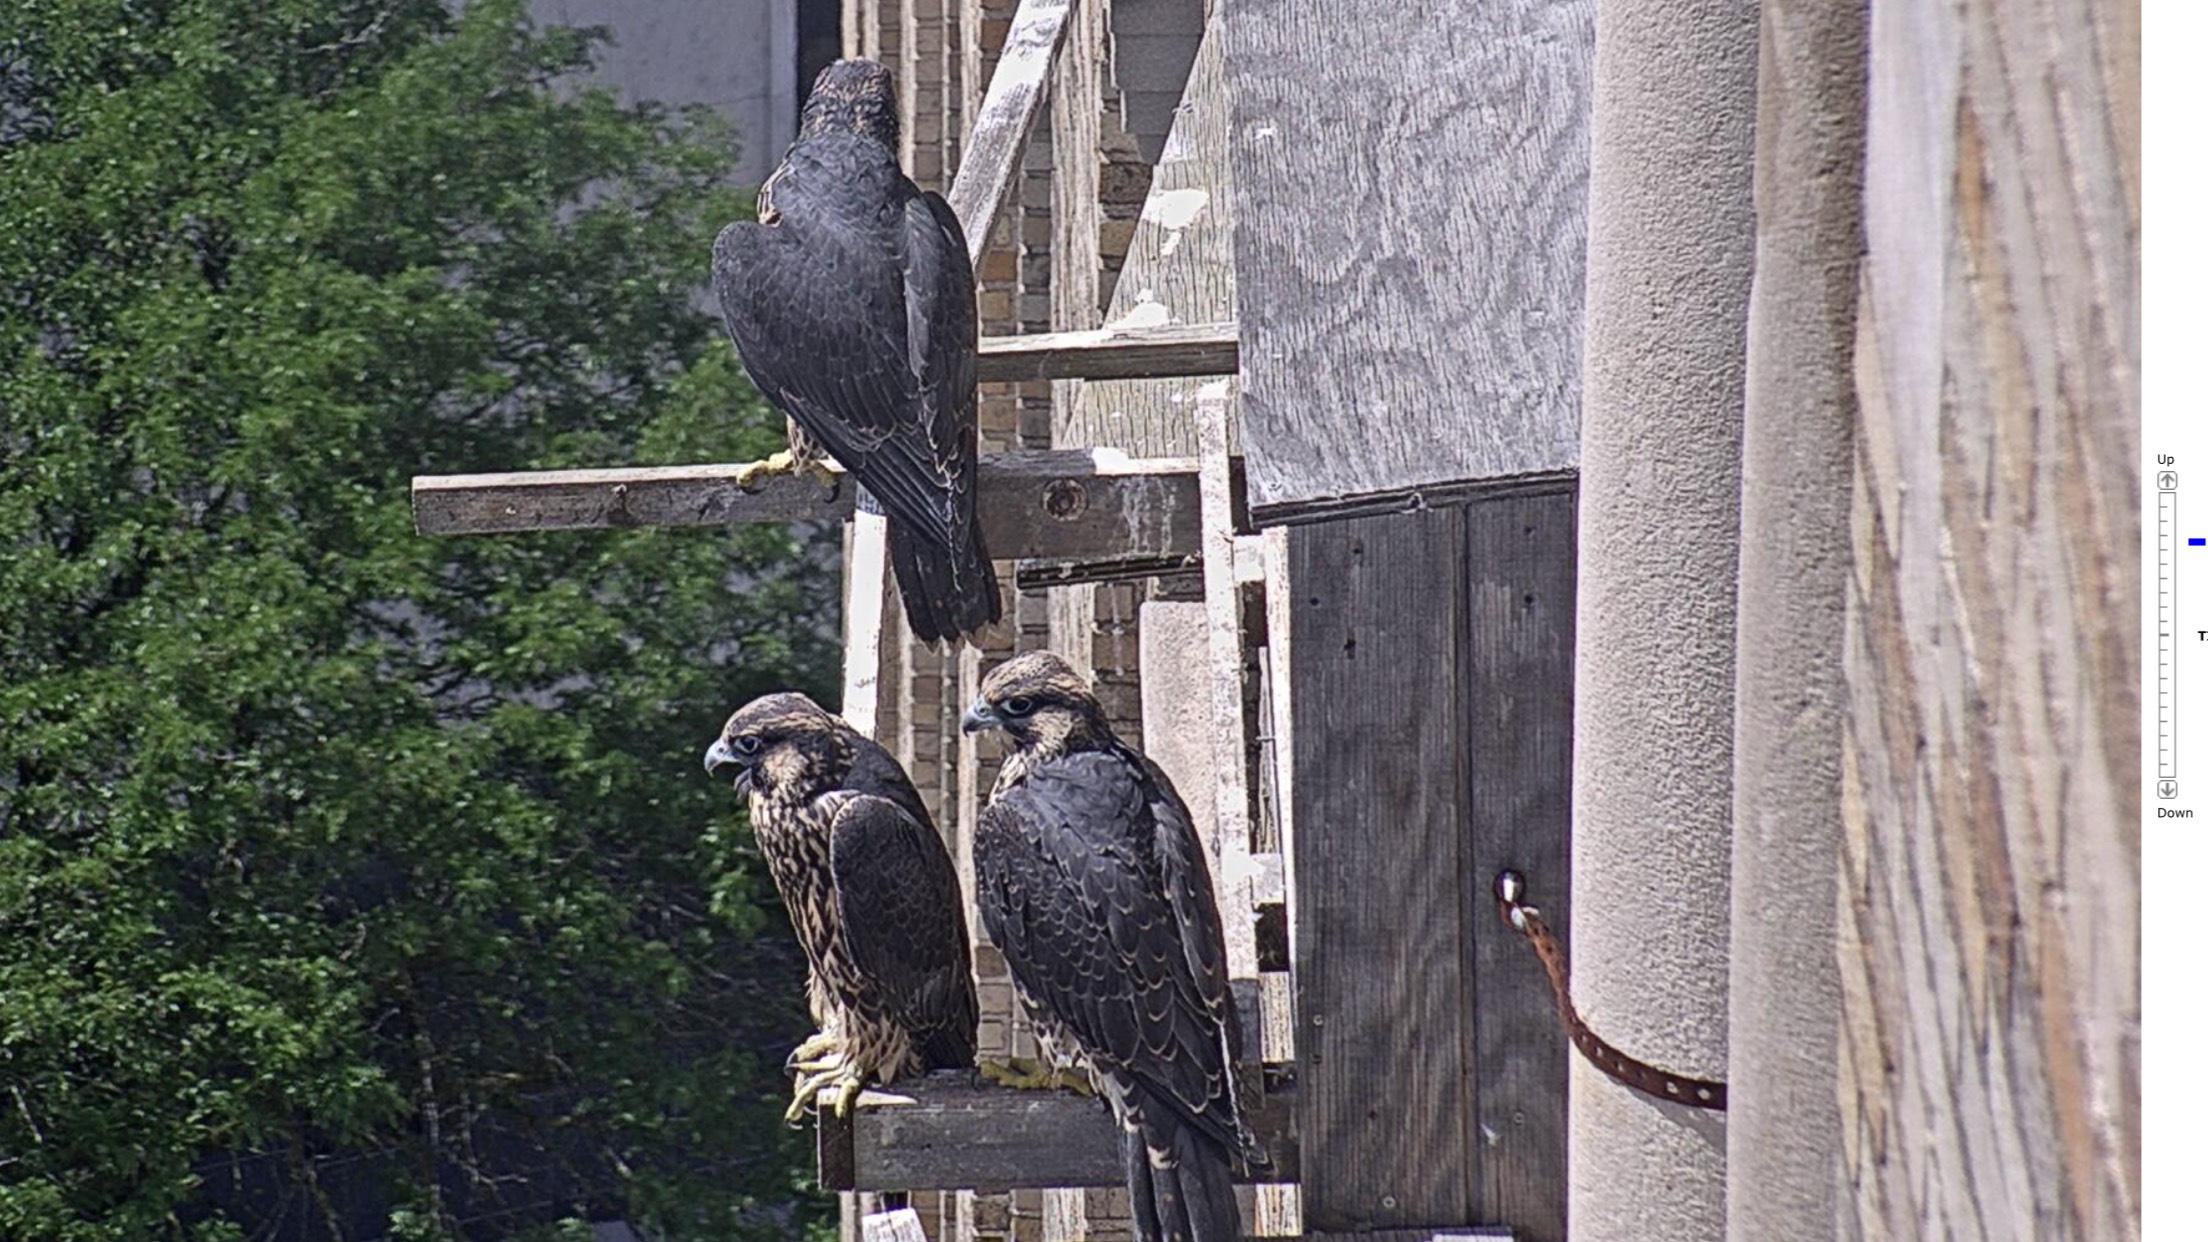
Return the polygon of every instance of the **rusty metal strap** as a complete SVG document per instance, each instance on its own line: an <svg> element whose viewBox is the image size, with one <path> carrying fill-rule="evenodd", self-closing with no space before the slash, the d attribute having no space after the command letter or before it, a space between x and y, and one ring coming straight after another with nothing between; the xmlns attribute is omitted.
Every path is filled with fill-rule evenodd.
<svg viewBox="0 0 2208 1242"><path fill-rule="evenodd" d="M1494 889L1499 911L1507 924L1524 935L1532 945L1546 971L1557 1002L1559 1016L1573 1045L1599 1070L1628 1087L1655 1098L1714 1111L1727 1110L1726 1083L1671 1074L1625 1054L1594 1033L1578 1013L1570 997L1568 966L1563 949L1534 906L1523 904L1524 880L1517 872L1505 870L1496 877Z"/></svg>

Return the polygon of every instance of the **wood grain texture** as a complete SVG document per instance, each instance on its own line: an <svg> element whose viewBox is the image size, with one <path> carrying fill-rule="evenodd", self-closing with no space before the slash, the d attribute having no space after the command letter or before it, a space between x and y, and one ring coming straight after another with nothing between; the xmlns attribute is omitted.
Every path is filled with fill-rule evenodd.
<svg viewBox="0 0 2208 1242"><path fill-rule="evenodd" d="M823 1189L890 1190L953 1188L992 1191L1124 1185L1118 1131L1102 1101L1066 1091L1018 1091L975 1083L970 1075L953 1073L863 1093L850 1119L823 1118L818 1130L818 1169ZM1293 1179L1301 1159L1293 1119L1294 1091L1282 1089L1270 1093L1246 1118L1275 1161L1266 1178Z"/></svg>
<svg viewBox="0 0 2208 1242"><path fill-rule="evenodd" d="M1243 339L1244 429L1253 507L1357 495L1432 483L1564 470L1576 465L1593 0L1430 0L1392 7L1386 20L1348 21L1325 0L1247 0L1225 8L1225 72L1232 109L1232 174L1242 222L1233 237Z"/></svg>
<svg viewBox="0 0 2208 1242"><path fill-rule="evenodd" d="M1071 0L1022 0L994 69L947 199L966 233L970 255L978 265L1008 201L1016 190L1028 136L1045 101L1053 62L1066 28Z"/></svg>
<svg viewBox="0 0 2208 1242"><path fill-rule="evenodd" d="M1490 1227L1460 1227L1447 1229L1405 1229L1326 1233L1310 1233L1301 1235L1301 1242L1511 1242L1520 1236L1508 1228Z"/></svg>
<svg viewBox="0 0 2208 1242"><path fill-rule="evenodd" d="M1537 885L1544 920L1569 948L1570 809L1576 530L1574 495L1569 490L1480 501L1460 511L1465 530L1467 650L1464 747L1470 752L1468 861L1463 873L1473 993L1471 1058L1476 1082L1475 1120L1483 1140L1478 1167L1479 1219L1508 1221L1526 1242L1561 1242L1566 1237L1567 1069L1570 1048L1553 1009L1545 973L1523 939L1496 916L1486 887L1501 870L1513 868Z"/></svg>
<svg viewBox="0 0 2208 1242"><path fill-rule="evenodd" d="M862 1217L860 1222L862 1242L928 1242L927 1235L917 1212L909 1208L872 1213Z"/></svg>
<svg viewBox="0 0 2208 1242"><path fill-rule="evenodd" d="M1204 636L1208 653L1206 686L1189 687L1208 701L1212 821L1205 831L1220 910L1230 978L1256 979L1255 902L1252 895L1250 744L1244 675L1246 661L1242 589L1235 572L1236 527L1230 473L1226 384L1222 381L1198 398L1199 475L1203 530Z"/></svg>
<svg viewBox="0 0 2208 1242"><path fill-rule="evenodd" d="M412 485L417 527L424 534L479 534L642 526L714 526L743 521L838 520L854 513L849 488L830 490L808 480L773 479L751 492L736 485L733 465L417 477ZM978 505L985 541L995 557L1079 560L1091 556L1183 554L1200 550L1201 504L1195 463L1184 459L1133 459L1109 450L1023 451L989 455L980 460Z"/></svg>
<svg viewBox="0 0 2208 1242"><path fill-rule="evenodd" d="M1131 379L1162 376L1187 377L1234 375L1239 357L1237 326L1231 322L1210 322L1134 328L1095 329L982 339L975 372L982 382L1075 379Z"/></svg>
<svg viewBox="0 0 2208 1242"><path fill-rule="evenodd" d="M887 736L882 716L885 616L901 617L901 606L889 603L890 581L887 559L887 520L879 514L856 513L846 529L844 565L844 658L839 713L851 727L863 735L880 741Z"/></svg>
<svg viewBox="0 0 2208 1242"><path fill-rule="evenodd" d="M1473 1222L1479 1168L1467 964L1466 754L1462 739L1465 550L1459 514L1447 510L1295 528L1288 535L1293 830L1290 837L1298 1051L1301 1063L1304 1221L1313 1231L1348 1231Z"/></svg>
<svg viewBox="0 0 2208 1242"><path fill-rule="evenodd" d="M1228 116L1218 18L1215 14L1204 37L1121 270L1105 323L1126 330L1191 330L1192 325L1233 322L1236 308L1232 245L1235 214L1228 170ZM1058 436L1060 445L1111 444L1139 455L1190 455L1196 453L1195 400L1205 381L1189 370L1178 377L1083 385Z"/></svg>
<svg viewBox="0 0 2208 1242"><path fill-rule="evenodd" d="M2133 625L2140 614L2138 4L2064 0L2034 6L1897 0L1873 5L1865 193L1866 273L1857 332L1858 428L1846 664L1850 708L1843 751L1842 1120L1854 1229L1859 1237L2130 1239L2139 1237L2139 665Z"/></svg>

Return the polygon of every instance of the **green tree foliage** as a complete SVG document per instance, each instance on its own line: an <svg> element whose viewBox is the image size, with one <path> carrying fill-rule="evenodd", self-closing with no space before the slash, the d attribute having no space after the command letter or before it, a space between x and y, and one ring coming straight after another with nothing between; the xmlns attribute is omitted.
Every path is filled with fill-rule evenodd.
<svg viewBox="0 0 2208 1242"><path fill-rule="evenodd" d="M815 685L830 663L828 558L817 540L777 528L434 540L412 533L406 488L413 473L749 458L773 447L779 428L745 384L699 297L713 229L746 207L719 183L731 148L700 119L631 111L577 85L589 38L529 27L519 0L471 0L457 17L441 0L11 0L0 7L0 1238L84 1242L264 1236L500 1237L566 1214L624 1215L671 1239L786 1235L821 1209L802 1195L796 1137L779 1124L779 1051L800 1028L799 967L740 832L732 795L698 772L698 752L732 704L768 688Z"/></svg>

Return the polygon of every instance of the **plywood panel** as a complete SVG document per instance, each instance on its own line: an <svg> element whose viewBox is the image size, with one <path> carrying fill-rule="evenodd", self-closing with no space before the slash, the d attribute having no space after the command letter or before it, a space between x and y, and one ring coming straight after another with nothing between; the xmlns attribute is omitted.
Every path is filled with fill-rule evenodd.
<svg viewBox="0 0 2208 1242"><path fill-rule="evenodd" d="M1253 513L1345 497L1413 493L1424 485L1568 471L1576 464L1593 0L1422 0L1391 6L1384 20L1345 21L1340 6L1319 0L1245 0L1225 8L1225 70L1232 111L1231 165L1240 224L1234 236L1245 384L1244 435Z"/></svg>

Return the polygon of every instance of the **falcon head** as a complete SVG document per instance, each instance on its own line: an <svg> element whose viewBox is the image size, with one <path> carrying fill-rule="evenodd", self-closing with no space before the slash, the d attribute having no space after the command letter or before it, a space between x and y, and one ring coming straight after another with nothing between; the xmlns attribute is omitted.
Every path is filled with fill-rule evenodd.
<svg viewBox="0 0 2208 1242"><path fill-rule="evenodd" d="M848 771L855 752L850 727L800 693L776 693L757 698L734 713L703 756L707 774L717 779L730 779L737 791L771 797L781 795L806 800L837 785Z"/></svg>
<svg viewBox="0 0 2208 1242"><path fill-rule="evenodd" d="M899 115L894 86L889 70L878 62L860 57L835 61L820 71L802 111L797 136L800 140L830 132L854 132L874 139L894 151L899 146Z"/></svg>
<svg viewBox="0 0 2208 1242"><path fill-rule="evenodd" d="M1016 748L1054 755L1109 742L1112 735L1106 716L1089 685L1060 657L1046 650L1020 654L993 669L982 681L980 694L964 714L961 728L966 734L1001 728Z"/></svg>

